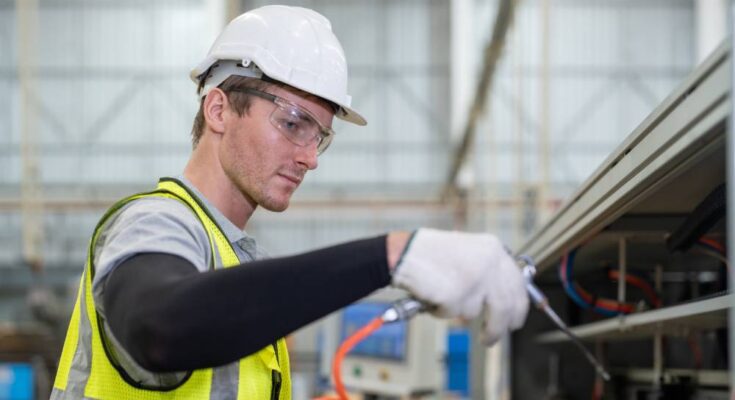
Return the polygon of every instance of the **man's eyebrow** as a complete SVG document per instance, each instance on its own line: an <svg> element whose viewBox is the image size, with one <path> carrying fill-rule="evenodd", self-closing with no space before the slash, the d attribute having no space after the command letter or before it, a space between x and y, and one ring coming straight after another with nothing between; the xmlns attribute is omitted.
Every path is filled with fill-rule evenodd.
<svg viewBox="0 0 735 400"><path fill-rule="evenodd" d="M317 120L316 116L312 115L309 111L302 107L297 105L297 107L295 108L298 112L298 117L300 121L310 121L317 124L318 125L321 123Z"/></svg>
<svg viewBox="0 0 735 400"><path fill-rule="evenodd" d="M301 112L299 114L299 119L302 121L309 121L316 122L311 120L314 120L314 118L305 113Z"/></svg>

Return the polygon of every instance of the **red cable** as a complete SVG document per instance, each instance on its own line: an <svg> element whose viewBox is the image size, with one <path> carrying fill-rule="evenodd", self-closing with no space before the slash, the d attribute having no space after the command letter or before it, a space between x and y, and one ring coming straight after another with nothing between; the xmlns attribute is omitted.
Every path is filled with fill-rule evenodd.
<svg viewBox="0 0 735 400"><path fill-rule="evenodd" d="M581 298L592 307L597 307L607 311L620 312L626 314L631 313L635 311L635 303L621 303L615 300L604 298L596 298L582 287L576 282L570 282L574 285L574 289ZM661 302L654 290L646 281L636 275L626 274L626 282L641 289L646 295L652 305L656 308L661 308ZM561 274L563 282L568 282L568 277L566 265L568 262L568 253L564 253L562 257L562 263ZM611 269L608 275L611 279L619 279L619 271Z"/></svg>
<svg viewBox="0 0 735 400"><path fill-rule="evenodd" d="M723 254L726 252L724 246L719 242L713 239L706 237L700 237L699 242L710 246L717 250Z"/></svg>
<svg viewBox="0 0 735 400"><path fill-rule="evenodd" d="M696 336L690 333L687 338L688 343L691 351L694 363L695 369L700 369L702 366L703 358L702 353L702 349Z"/></svg>
<svg viewBox="0 0 735 400"><path fill-rule="evenodd" d="M604 392L604 380L599 378L600 377L596 377L593 387L592 400L599 400L601 399Z"/></svg>
<svg viewBox="0 0 735 400"><path fill-rule="evenodd" d="M626 274L625 279L627 283L637 287L643 291L648 298L651 304L656 308L661 308L661 301L658 297L655 291L648 282L638 276L630 274ZM609 270L608 275L610 279L619 279L620 275L619 270Z"/></svg>
<svg viewBox="0 0 735 400"><path fill-rule="evenodd" d="M625 313L632 313L634 310L634 305L627 303L620 303L611 299L601 298L596 298L579 285L576 281L569 282L569 275L567 269L568 267L569 257L568 253L564 253L562 259L562 263L560 271L562 282L565 287L570 284L573 285L573 289L581 299L591 307L607 311Z"/></svg>
<svg viewBox="0 0 735 400"><path fill-rule="evenodd" d="M602 308L608 311L617 311L628 314L632 313L634 309L634 305L629 303L620 303L614 300L608 299L603 297L599 297L596 299L586 290L576 282L574 282L574 287L585 302L591 306Z"/></svg>
<svg viewBox="0 0 735 400"><path fill-rule="evenodd" d="M577 283L575 281L574 285L577 292L583 300L593 307L597 307L602 308L608 311L618 311L624 313L632 313L634 310L634 305L629 303L620 303L616 301L610 299L604 298L598 298L596 299L588 292Z"/></svg>
<svg viewBox="0 0 735 400"><path fill-rule="evenodd" d="M334 357L332 365L335 387L338 397L332 397L328 396L320 397L313 400L349 400L349 398L343 384L341 376L341 364L343 359L349 351L350 351L360 342L377 330L383 325L383 321L381 317L376 317L367 324L354 333L343 342L338 349Z"/></svg>

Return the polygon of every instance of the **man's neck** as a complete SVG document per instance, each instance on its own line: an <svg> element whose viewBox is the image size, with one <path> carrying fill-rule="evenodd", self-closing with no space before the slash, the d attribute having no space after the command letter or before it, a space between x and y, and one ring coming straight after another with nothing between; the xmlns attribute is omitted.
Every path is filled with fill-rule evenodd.
<svg viewBox="0 0 735 400"><path fill-rule="evenodd" d="M202 194L211 203L227 218L242 231L258 205L250 202L245 197L237 188L216 162L203 160L204 154L195 150L184 171L184 175Z"/></svg>

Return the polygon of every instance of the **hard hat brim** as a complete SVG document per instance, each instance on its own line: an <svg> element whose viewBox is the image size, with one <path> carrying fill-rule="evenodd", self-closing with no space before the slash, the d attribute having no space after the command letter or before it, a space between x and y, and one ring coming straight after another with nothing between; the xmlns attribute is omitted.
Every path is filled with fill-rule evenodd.
<svg viewBox="0 0 735 400"><path fill-rule="evenodd" d="M367 126L367 121L360 114L355 111L351 109L340 106L340 110L334 115L343 120L360 126Z"/></svg>
<svg viewBox="0 0 735 400"><path fill-rule="evenodd" d="M336 111L335 116L340 119L360 126L366 126L367 122L363 116L353 109L334 99L331 99L311 93L307 88L303 88L296 85L284 82L276 76L264 74L270 78L303 91L314 95L338 106L340 108ZM217 60L213 58L206 59L196 67L190 71L190 78L193 82L198 84L201 74L205 73L209 68L217 62ZM237 75L252 77L254 75L233 72L230 76ZM206 94L206 90L202 95L202 97ZM226 77L224 78L219 78L223 81Z"/></svg>

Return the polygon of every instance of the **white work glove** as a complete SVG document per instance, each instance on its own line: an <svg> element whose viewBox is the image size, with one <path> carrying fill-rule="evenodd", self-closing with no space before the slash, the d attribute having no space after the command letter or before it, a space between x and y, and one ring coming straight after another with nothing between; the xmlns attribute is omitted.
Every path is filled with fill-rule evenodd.
<svg viewBox="0 0 735 400"><path fill-rule="evenodd" d="M521 270L508 254L499 240L494 235L468 233L421 228L415 232L394 272L392 284L407 290L419 300L436 307L431 313L446 318L460 317L470 319L477 317L485 309L485 345L492 345L506 332L519 328L523 325L528 311L529 303Z"/></svg>

